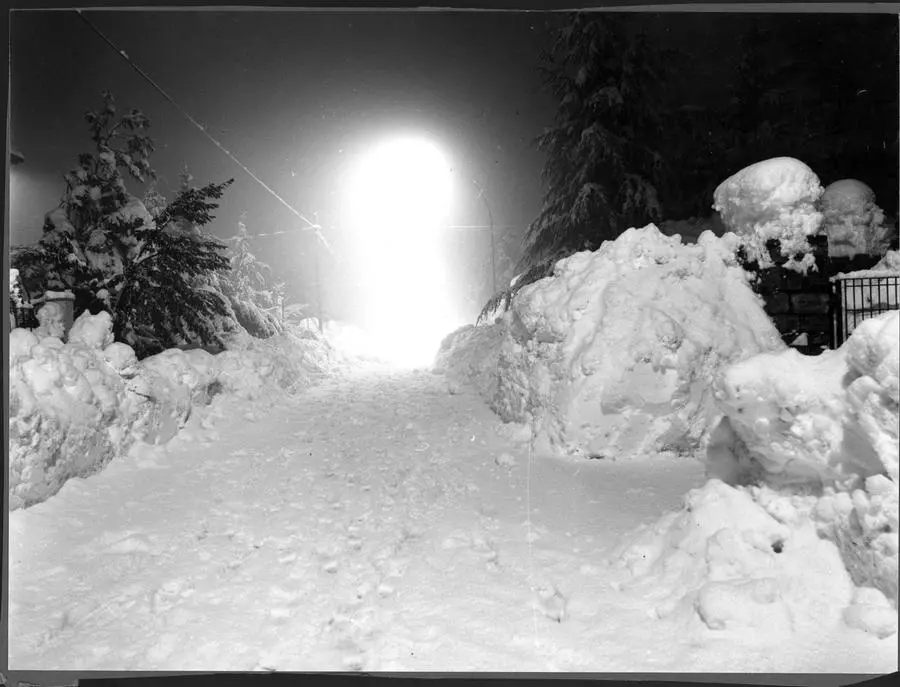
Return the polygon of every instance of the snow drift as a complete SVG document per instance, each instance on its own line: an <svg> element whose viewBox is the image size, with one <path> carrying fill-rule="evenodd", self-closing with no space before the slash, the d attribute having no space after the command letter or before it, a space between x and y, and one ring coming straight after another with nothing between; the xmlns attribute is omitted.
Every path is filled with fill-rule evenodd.
<svg viewBox="0 0 900 687"><path fill-rule="evenodd" d="M478 386L504 421L531 423L542 448L601 457L635 456L650 450L693 450L701 444L716 410L710 387L719 368L762 351L780 350L784 346L728 246L710 232L702 234L696 245L683 245L677 237L663 236L654 225L630 230L593 252L580 252L558 262L551 275L520 290L499 327L476 338L471 333L445 341L442 363L451 378L472 382L472 358L453 348L476 342L483 350L497 346L496 392L484 369L477 370Z"/></svg>
<svg viewBox="0 0 900 687"><path fill-rule="evenodd" d="M708 453L709 474L733 484L757 483L776 489L810 492L816 496L814 516L819 532L836 544L855 583L877 588L896 604L898 567L898 464L900 457L900 311L893 311L862 322L841 349L811 359L791 351L754 357L724 371L716 392L725 415L711 437Z"/></svg>
<svg viewBox="0 0 900 687"><path fill-rule="evenodd" d="M9 417L10 509L23 508L45 500L57 492L68 479L94 474L137 442L161 444L171 439L186 422L195 408L209 404L218 394L231 394L244 399L275 402L281 394L294 392L309 386L316 376L330 369L333 349L322 340L284 335L263 341L247 337L235 338L230 349L215 356L201 349L186 350L170 349L139 362L129 345L112 341L110 316L103 311L96 316L85 313L73 324L67 344L55 337L39 337L28 329L14 329L10 336L10 412Z"/></svg>
<svg viewBox="0 0 900 687"><path fill-rule="evenodd" d="M724 369L715 392L724 415L710 442L707 454L709 483L687 494L683 508L642 529L617 551L618 565L631 572L630 586L654 599L657 618L674 617L690 632L773 633L788 640L793 633L843 626L886 638L897 632L898 512L898 372L900 359L900 311L865 321L840 350L809 358L792 351L761 354Z"/></svg>

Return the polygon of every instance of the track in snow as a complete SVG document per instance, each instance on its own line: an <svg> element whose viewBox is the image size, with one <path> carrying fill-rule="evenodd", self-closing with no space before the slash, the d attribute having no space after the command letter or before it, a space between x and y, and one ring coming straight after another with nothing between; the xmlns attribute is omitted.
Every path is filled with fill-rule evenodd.
<svg viewBox="0 0 900 687"><path fill-rule="evenodd" d="M635 655L621 642L644 641L638 626L625 633L621 621L643 613L618 602L606 567L609 547L632 528L678 506L684 492L702 482L702 467L694 461L670 459L639 464L537 460L531 463L530 523L527 516L529 465L527 446L513 441L495 416L472 393L448 394L443 378L427 372L380 371L348 373L279 406L241 406L236 399L220 399L166 447L133 452L87 480L72 480L50 501L10 515L10 668L17 669L196 670L475 670L508 671L666 669L666 656L648 652Z"/></svg>

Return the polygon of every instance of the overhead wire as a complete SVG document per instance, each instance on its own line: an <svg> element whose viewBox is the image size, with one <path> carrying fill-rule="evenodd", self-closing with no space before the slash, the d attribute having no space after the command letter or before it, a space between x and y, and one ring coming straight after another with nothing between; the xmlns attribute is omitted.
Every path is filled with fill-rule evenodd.
<svg viewBox="0 0 900 687"><path fill-rule="evenodd" d="M148 83L173 106L194 126L208 139L256 182L297 217L306 224L302 231L313 231L318 239L329 252L333 254L330 244L322 233L320 225L311 221L289 203L242 162L222 144L184 108L131 59L125 51L121 49L85 16L81 9L74 9L78 16L110 47L114 50Z"/></svg>

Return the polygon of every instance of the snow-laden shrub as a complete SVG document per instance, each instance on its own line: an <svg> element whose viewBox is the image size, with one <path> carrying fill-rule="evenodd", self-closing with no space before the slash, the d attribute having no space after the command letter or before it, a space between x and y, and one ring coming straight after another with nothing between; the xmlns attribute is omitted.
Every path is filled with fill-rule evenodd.
<svg viewBox="0 0 900 687"><path fill-rule="evenodd" d="M714 192L714 209L719 212L726 227L737 235L750 261L757 261L762 268L773 266L765 243L770 240L779 240L782 255L790 257L783 267L804 273L815 263L807 238L819 233L824 216L815 208L823 192L819 179L809 167L800 161L789 157L780 157L759 162L744 168L720 184Z"/></svg>
<svg viewBox="0 0 900 687"><path fill-rule="evenodd" d="M871 188L862 182L854 179L844 179L832 183L825 189L821 202L824 219L823 228L828 237L829 254L833 257L853 257L857 254L882 255L888 250L892 236L892 228L886 225L883 211L875 202L875 195Z"/></svg>
<svg viewBox="0 0 900 687"><path fill-rule="evenodd" d="M837 544L846 566L857 584L876 587L896 603L898 564L898 458L900 451L900 391L897 380L900 363L900 311L893 311L862 322L841 349L810 358L792 351L754 356L723 371L716 393L724 417L714 432L707 451L708 474L732 484L756 484L817 494L813 516L821 534Z"/></svg>
<svg viewBox="0 0 900 687"><path fill-rule="evenodd" d="M701 444L716 410L710 386L721 367L759 352L784 348L780 338L725 243L709 232L701 236L697 245L683 245L678 238L663 236L653 224L641 229L631 229L594 252L581 252L558 262L552 275L523 288L512 302L498 360L498 389L490 404L506 421L533 422L535 434L552 446L596 456L625 456L656 449L690 450Z"/></svg>

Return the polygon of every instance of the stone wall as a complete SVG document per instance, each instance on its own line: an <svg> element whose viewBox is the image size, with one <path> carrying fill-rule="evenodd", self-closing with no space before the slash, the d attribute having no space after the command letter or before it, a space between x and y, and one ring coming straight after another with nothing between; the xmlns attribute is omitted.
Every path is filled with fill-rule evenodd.
<svg viewBox="0 0 900 687"><path fill-rule="evenodd" d="M836 274L872 268L879 260L880 256L858 255L852 258L833 258L828 255L827 236L810 237L817 270L809 270L806 275L783 267L789 258L780 254L780 247L777 241L767 241L767 248L775 267L761 269L756 261L747 261L743 253L739 252L738 256L747 270L757 274L754 290L764 299L766 312L771 318L780 332L785 343L806 354L816 355L825 349L835 347L835 312L839 305L830 280Z"/></svg>

